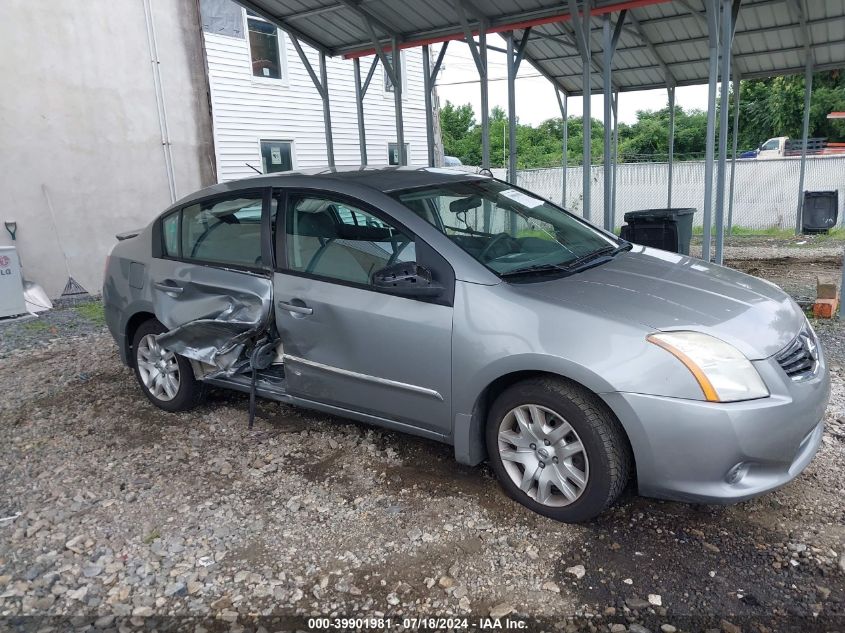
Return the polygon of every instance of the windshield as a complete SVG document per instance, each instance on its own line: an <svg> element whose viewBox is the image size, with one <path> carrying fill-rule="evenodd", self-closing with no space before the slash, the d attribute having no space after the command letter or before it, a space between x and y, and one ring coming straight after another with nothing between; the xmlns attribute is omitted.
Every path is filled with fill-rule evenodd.
<svg viewBox="0 0 845 633"><path fill-rule="evenodd" d="M561 209L503 182L487 179L444 184L429 188L394 192L393 197L435 226L455 243L481 263L502 277L531 272L563 270L599 253L615 251L622 243L584 223Z"/></svg>

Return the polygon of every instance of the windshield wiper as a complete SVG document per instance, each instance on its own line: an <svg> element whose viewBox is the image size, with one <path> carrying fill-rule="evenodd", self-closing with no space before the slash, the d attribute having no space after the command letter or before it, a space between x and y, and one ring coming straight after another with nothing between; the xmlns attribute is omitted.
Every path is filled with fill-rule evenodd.
<svg viewBox="0 0 845 633"><path fill-rule="evenodd" d="M602 263L620 253L631 249L633 245L629 242L621 242L617 247L608 246L604 247L564 264L536 264L499 273L500 278L534 274L562 273L568 275Z"/></svg>
<svg viewBox="0 0 845 633"><path fill-rule="evenodd" d="M504 278L508 277L532 274L557 273L569 273L571 272L568 267L556 264L537 264L499 273L499 276Z"/></svg>
<svg viewBox="0 0 845 633"><path fill-rule="evenodd" d="M625 241L616 246L605 246L565 264L565 268L571 272L583 270L586 268L602 263L622 252L630 250L633 245L629 242Z"/></svg>

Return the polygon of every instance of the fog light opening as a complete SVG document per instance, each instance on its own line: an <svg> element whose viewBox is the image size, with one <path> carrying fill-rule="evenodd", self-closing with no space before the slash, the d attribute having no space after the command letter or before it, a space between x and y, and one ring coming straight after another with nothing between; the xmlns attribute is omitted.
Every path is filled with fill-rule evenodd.
<svg viewBox="0 0 845 633"><path fill-rule="evenodd" d="M750 465L744 462L739 462L726 472L725 480L728 484L733 485L737 484L747 475Z"/></svg>

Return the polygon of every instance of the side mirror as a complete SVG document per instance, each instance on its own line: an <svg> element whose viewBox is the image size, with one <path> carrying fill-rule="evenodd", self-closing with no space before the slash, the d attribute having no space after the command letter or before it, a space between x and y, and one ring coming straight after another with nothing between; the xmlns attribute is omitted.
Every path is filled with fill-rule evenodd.
<svg viewBox="0 0 845 633"><path fill-rule="evenodd" d="M443 292L444 288L433 280L431 271L415 262L403 262L390 265L373 273L372 283L375 288L395 295L407 297L437 297Z"/></svg>

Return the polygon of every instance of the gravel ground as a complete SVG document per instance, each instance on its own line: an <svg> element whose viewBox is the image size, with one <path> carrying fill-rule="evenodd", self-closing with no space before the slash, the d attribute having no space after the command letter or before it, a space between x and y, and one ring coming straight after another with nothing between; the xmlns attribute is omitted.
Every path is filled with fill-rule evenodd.
<svg viewBox="0 0 845 633"><path fill-rule="evenodd" d="M531 630L641 632L702 631L845 631L845 332L838 320L815 324L833 365L834 384L823 447L806 472L785 488L750 502L727 507L695 506L642 499L629 492L620 504L589 525L562 525L531 513L504 497L487 467L467 468L454 463L450 447L264 401L253 433L246 430L246 397L214 390L204 406L177 416L156 409L143 398L129 369L122 366L94 308L75 307L45 315L46 328L33 334L24 323L0 324L0 584L0 629L183 630L240 630L261 625L270 630L308 629L307 616L393 617L393 629L404 617L457 616L478 629L481 617L507 615Z"/></svg>
<svg viewBox="0 0 845 633"><path fill-rule="evenodd" d="M29 316L7 321L0 320L0 360L18 352L35 347L45 347L57 341L65 341L70 337L85 336L106 331L101 303L95 298L89 298L81 300L54 301L54 309L34 317Z"/></svg>
<svg viewBox="0 0 845 633"><path fill-rule="evenodd" d="M800 235L788 238L759 236L736 236L726 239L724 253L725 263L746 273L765 278L776 283L803 305L807 306L813 302L816 296L816 282L819 277L832 278L838 282L840 278L843 252L845 241L822 235ZM700 239L696 235L690 249L693 255L700 256L701 250Z"/></svg>
<svg viewBox="0 0 845 633"><path fill-rule="evenodd" d="M787 237L758 235L738 236L726 237L724 251L725 259L762 259L786 257L792 257L798 259L814 259L830 257L841 257L845 246L845 240L826 235L800 235ZM701 236L694 235L691 242L691 253L700 257L701 249Z"/></svg>

